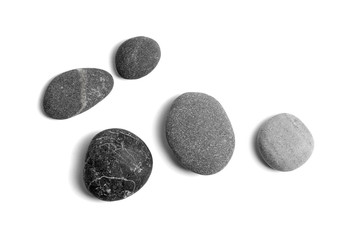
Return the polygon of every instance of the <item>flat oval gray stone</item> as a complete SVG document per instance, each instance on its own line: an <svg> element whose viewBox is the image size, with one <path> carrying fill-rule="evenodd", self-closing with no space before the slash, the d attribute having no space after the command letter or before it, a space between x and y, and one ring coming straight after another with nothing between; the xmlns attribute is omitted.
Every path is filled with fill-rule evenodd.
<svg viewBox="0 0 360 240"><path fill-rule="evenodd" d="M138 137L134 134L126 130L120 129L107 129L97 134L90 143L86 157L84 169L84 180L86 188L96 197L102 200L109 201L121 200L137 192L147 181L151 173L153 164L152 156L146 144Z"/></svg>
<svg viewBox="0 0 360 240"><path fill-rule="evenodd" d="M309 158L313 152L314 142L312 135L306 126L296 117L290 114L283 113L275 116L267 120L259 129L257 137L257 148L262 158L271 168L282 171L291 171L303 165Z"/></svg>
<svg viewBox="0 0 360 240"><path fill-rule="evenodd" d="M147 37L139 36L127 40L118 48L115 59L116 68L121 77L128 79L137 79L145 76L151 72L157 65L160 59L161 55L160 47L156 41L152 39Z"/></svg>
<svg viewBox="0 0 360 240"><path fill-rule="evenodd" d="M203 93L189 92L181 95L173 102L168 115L166 123L166 136L170 147L175 154L176 158L183 167L199 174L206 175L215 174L224 168L228 163L232 156L235 145L235 138L231 123L225 111L219 102L214 98Z"/></svg>
<svg viewBox="0 0 360 240"><path fill-rule="evenodd" d="M43 107L46 114L50 117L56 119L66 119L84 112L94 106L106 97L111 92L114 83L111 75L104 70L92 68L82 68L68 71L61 74L54 78L50 83L45 92L43 100Z"/></svg>

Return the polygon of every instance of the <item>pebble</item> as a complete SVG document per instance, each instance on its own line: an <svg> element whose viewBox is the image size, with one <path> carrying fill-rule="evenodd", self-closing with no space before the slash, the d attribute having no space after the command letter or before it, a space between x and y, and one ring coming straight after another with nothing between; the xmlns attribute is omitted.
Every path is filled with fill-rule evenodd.
<svg viewBox="0 0 360 240"><path fill-rule="evenodd" d="M91 141L86 157L84 169L84 182L87 189L96 197L102 200L109 201L121 200L133 194L143 187L147 181L151 173L153 164L152 156L146 144L138 137L134 134L126 130L114 128L105 130L97 134Z"/></svg>
<svg viewBox="0 0 360 240"><path fill-rule="evenodd" d="M111 75L104 70L92 68L79 68L81 69L76 69L65 72L55 77L50 83L45 92L43 100L43 108L45 113L50 117L56 119L67 119L84 112L94 106L106 97L111 92L114 83Z"/></svg>
<svg viewBox="0 0 360 240"><path fill-rule="evenodd" d="M271 168L281 171L291 171L303 165L309 158L313 152L314 142L312 135L306 126L296 117L290 114L283 113L275 116L266 121L259 129L257 137L257 147L261 157Z"/></svg>
<svg viewBox="0 0 360 240"><path fill-rule="evenodd" d="M190 92L180 95L173 103L167 117L165 129L168 143L176 158L183 167L198 174L207 175L214 174L220 171L227 165L231 158L235 147L235 138L231 123L225 111L219 102L215 98L203 93Z"/></svg>
<svg viewBox="0 0 360 240"><path fill-rule="evenodd" d="M115 59L116 68L121 77L128 79L138 79L145 76L151 72L157 65L160 59L161 55L160 47L157 42L152 39L147 37L139 36L127 40L118 48Z"/></svg>

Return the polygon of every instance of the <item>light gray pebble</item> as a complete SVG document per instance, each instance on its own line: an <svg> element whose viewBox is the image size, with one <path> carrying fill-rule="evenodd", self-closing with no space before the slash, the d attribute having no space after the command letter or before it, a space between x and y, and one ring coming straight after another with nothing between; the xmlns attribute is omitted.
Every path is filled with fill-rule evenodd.
<svg viewBox="0 0 360 240"><path fill-rule="evenodd" d="M225 111L219 102L215 98L203 93L189 92L181 95L173 102L168 115L166 123L166 135L168 143L180 165L187 169L199 174L208 175L216 173L223 169L228 163L232 156L235 145L235 136L229 119Z"/></svg>
<svg viewBox="0 0 360 240"><path fill-rule="evenodd" d="M290 114L284 113L275 116L267 120L259 129L257 137L257 148L262 158L271 168L282 171L291 171L303 165L308 160L312 153L314 148L314 141L312 135L306 126L296 117Z"/></svg>

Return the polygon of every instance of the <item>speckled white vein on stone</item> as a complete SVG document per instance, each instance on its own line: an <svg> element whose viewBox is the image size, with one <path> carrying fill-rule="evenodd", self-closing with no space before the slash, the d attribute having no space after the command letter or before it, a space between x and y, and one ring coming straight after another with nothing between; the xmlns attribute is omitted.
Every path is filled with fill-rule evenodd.
<svg viewBox="0 0 360 240"><path fill-rule="evenodd" d="M79 69L77 69L80 76L79 80L81 84L80 91L80 97L81 107L77 113L75 114L79 114L80 113L86 108L87 104L87 92L86 94L87 88L87 82L88 80L86 74L86 70L81 68Z"/></svg>

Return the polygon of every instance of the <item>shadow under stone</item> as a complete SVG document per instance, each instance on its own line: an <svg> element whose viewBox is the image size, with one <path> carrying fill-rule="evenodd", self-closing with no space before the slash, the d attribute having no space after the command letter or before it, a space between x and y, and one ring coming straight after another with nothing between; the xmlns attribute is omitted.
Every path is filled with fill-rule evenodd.
<svg viewBox="0 0 360 240"><path fill-rule="evenodd" d="M252 138L252 148L253 152L259 163L263 166L268 169L275 170L269 166L263 159L259 151L257 144L257 138L258 132L263 123L264 123L269 119L266 119L261 122L260 122L253 133Z"/></svg>
<svg viewBox="0 0 360 240"><path fill-rule="evenodd" d="M89 146L92 139L96 134L94 131L93 133L89 134L82 138L78 145L77 144L76 149L74 152L74 161L75 161L74 165L73 176L72 175L74 185L77 189L85 195L92 199L98 199L90 193L87 189L84 183L83 177L83 173L85 162L86 154Z"/></svg>
<svg viewBox="0 0 360 240"><path fill-rule="evenodd" d="M49 119L54 119L50 117L46 114L46 113L44 109L44 105L43 105L45 94L46 91L48 87L55 77L59 76L57 75L53 77L49 80L48 81L43 87L39 98L38 103L39 110L43 115Z"/></svg>
<svg viewBox="0 0 360 240"><path fill-rule="evenodd" d="M167 117L171 106L173 102L178 96L173 96L163 105L160 111L160 112L157 123L157 134L158 140L161 144L168 158L173 165L174 166L178 169L184 172L190 174L194 174L190 170L183 168L179 162L177 160L167 141L165 129Z"/></svg>
<svg viewBox="0 0 360 240"><path fill-rule="evenodd" d="M119 47L127 40L129 39L126 39L119 42L119 43L114 46L111 52L111 55L110 64L112 68L112 70L114 74L115 75L119 78L121 78L123 80L128 80L124 78L120 76L120 75L117 70L116 65L116 54L118 50Z"/></svg>

